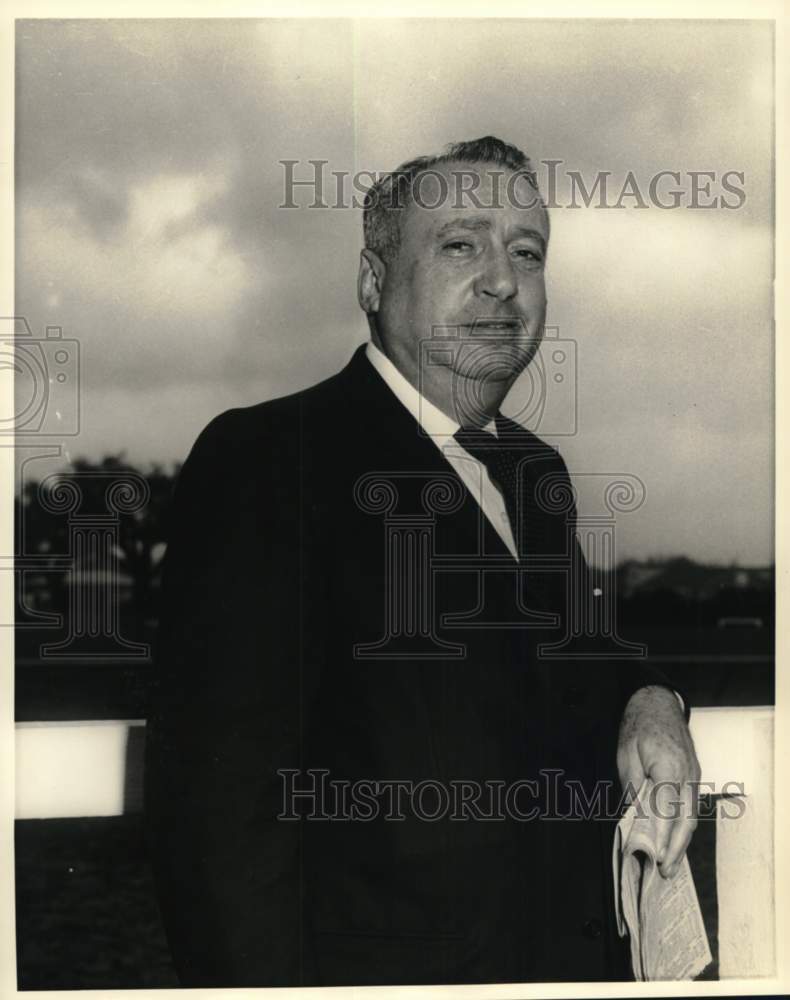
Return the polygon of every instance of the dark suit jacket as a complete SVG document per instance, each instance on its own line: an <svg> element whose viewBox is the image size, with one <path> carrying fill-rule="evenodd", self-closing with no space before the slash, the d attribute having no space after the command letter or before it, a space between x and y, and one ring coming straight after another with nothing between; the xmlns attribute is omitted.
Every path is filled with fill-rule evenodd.
<svg viewBox="0 0 790 1000"><path fill-rule="evenodd" d="M611 918L611 820L422 819L407 808L403 819L384 819L385 801L370 820L283 819L285 781L278 769L323 769L332 781L476 781L506 788L548 769L590 794L597 779L614 781L617 726L629 694L644 684L662 681L637 662L542 660L535 643L561 638L561 630L504 627L524 620L525 608L564 615L565 575L544 569L519 580L508 552L441 454L372 368L361 347L341 373L297 395L223 413L202 432L182 470L175 493L167 556L158 658L159 685L149 719L146 783L147 834L173 959L184 986L324 985L614 979L626 974ZM532 434L508 424L527 462L525 515L519 529L527 551L581 560L567 515L538 509L532 492L542 475L568 476L560 456ZM423 612L395 600L389 583L426 571L433 566L431 591L418 590ZM543 795L548 778L513 800L525 812ZM445 615L475 614L481 627L446 623ZM569 807L565 783L553 813Z"/></svg>

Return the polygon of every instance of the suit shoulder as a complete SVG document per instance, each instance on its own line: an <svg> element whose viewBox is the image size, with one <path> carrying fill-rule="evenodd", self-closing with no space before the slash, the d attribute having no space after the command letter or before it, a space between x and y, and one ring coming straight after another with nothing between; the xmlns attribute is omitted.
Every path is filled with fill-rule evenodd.
<svg viewBox="0 0 790 1000"><path fill-rule="evenodd" d="M339 384L342 373L338 373L314 385L292 393L247 406L230 408L215 416L200 433L193 449L217 451L241 446L259 444L266 440L286 439L293 434L301 432L303 421L331 414L342 394Z"/></svg>
<svg viewBox="0 0 790 1000"><path fill-rule="evenodd" d="M517 439L537 458L552 461L564 467L565 463L556 446L549 444L533 432L522 425L508 418L504 418L504 422L508 431L512 432Z"/></svg>

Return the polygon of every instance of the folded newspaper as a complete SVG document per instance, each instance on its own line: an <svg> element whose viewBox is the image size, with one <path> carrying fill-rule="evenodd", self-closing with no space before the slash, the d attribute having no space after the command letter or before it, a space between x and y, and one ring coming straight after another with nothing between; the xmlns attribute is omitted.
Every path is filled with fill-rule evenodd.
<svg viewBox="0 0 790 1000"><path fill-rule="evenodd" d="M637 981L676 980L692 980L713 961L688 861L685 855L675 877L669 880L661 876L657 863L656 833L658 820L650 808L652 782L648 779L643 784L635 801L628 807L616 829L613 856L615 900L618 931L621 937L630 936L633 971Z"/></svg>

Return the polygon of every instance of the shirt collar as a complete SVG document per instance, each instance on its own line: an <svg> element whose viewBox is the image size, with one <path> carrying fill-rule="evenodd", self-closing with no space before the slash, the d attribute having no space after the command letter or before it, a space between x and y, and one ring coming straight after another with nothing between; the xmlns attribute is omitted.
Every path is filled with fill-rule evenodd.
<svg viewBox="0 0 790 1000"><path fill-rule="evenodd" d="M373 342L369 341L366 346L366 356L370 362L394 394L420 425L423 430L441 448L447 441L452 440L460 425L423 396L405 377L393 363ZM495 421L491 420L483 429L497 435Z"/></svg>

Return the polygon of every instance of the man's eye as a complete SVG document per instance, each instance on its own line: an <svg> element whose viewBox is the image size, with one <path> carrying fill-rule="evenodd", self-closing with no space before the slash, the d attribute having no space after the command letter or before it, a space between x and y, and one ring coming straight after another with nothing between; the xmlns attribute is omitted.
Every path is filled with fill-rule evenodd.
<svg viewBox="0 0 790 1000"><path fill-rule="evenodd" d="M530 248L522 247L514 249L515 255L523 259L538 261L543 261L543 255L538 251L532 249Z"/></svg>
<svg viewBox="0 0 790 1000"><path fill-rule="evenodd" d="M455 240L444 244L443 249L451 253L455 253L457 254L472 249L472 244L467 241L459 240Z"/></svg>

